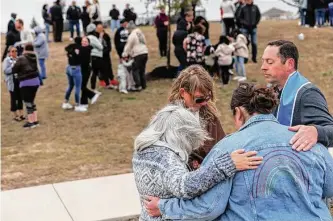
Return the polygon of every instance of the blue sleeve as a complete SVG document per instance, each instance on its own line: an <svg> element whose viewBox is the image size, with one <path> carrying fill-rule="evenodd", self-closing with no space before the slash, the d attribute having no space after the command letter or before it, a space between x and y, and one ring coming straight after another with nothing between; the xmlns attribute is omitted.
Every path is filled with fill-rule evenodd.
<svg viewBox="0 0 333 221"><path fill-rule="evenodd" d="M188 200L175 198L169 199L161 199L158 206L162 214L162 219L181 220L213 220L223 214L227 206L232 186L232 179L228 179L228 180L220 183L202 195L192 199Z"/></svg>

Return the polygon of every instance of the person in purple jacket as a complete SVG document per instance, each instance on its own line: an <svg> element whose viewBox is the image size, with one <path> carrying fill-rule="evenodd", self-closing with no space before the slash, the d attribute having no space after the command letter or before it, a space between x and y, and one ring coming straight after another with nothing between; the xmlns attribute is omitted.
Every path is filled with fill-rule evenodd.
<svg viewBox="0 0 333 221"><path fill-rule="evenodd" d="M157 35L159 42L159 44L160 56L163 57L167 56L167 38L168 30L169 18L165 13L165 7L163 6L161 6L160 10L160 14L155 18L155 22L154 23L157 31Z"/></svg>

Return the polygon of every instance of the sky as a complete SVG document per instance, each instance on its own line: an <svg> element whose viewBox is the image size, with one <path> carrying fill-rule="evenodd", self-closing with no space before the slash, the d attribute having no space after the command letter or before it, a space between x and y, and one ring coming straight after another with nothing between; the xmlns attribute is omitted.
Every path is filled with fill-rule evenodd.
<svg viewBox="0 0 333 221"><path fill-rule="evenodd" d="M18 14L18 18L22 18L26 23L30 25L32 19L34 16L39 24L43 24L42 20L41 11L42 5L46 3L50 5L53 5L53 0L1 0L1 27L0 31L4 33L7 29L7 24L10 18L10 14L14 12ZM138 14L143 13L146 11L144 3L144 0L100 0L102 16L107 16L112 4L116 4L118 9L123 12L126 2L134 6L135 10ZM295 12L298 10L287 5L279 0L254 0L255 4L259 6L261 12L264 12L273 7L279 8L287 11L291 11ZM207 20L219 20L219 8L221 0L202 0L202 5L206 10ZM77 0L77 5L82 6L85 0ZM66 0L67 5L71 4L71 0ZM150 6L153 8L153 5Z"/></svg>

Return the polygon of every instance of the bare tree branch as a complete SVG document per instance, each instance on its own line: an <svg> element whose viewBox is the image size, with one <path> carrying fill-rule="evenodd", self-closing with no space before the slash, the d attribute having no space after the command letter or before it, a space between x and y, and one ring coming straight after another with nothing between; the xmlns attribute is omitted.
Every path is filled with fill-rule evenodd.
<svg viewBox="0 0 333 221"><path fill-rule="evenodd" d="M300 6L299 1L294 1L290 0L292 1L284 0L279 0L290 6L294 7L299 8L299 4Z"/></svg>

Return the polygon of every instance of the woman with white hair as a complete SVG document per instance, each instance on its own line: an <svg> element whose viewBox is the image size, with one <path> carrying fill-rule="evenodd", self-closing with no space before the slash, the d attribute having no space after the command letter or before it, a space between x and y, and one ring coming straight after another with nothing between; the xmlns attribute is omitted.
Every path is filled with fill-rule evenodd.
<svg viewBox="0 0 333 221"><path fill-rule="evenodd" d="M149 124L138 136L135 141L134 146L135 151L132 162L135 179L140 198L142 210L140 220L160 220L165 218L158 218L149 217L144 207L144 202L145 196L151 195L163 198L177 197L192 198L203 193L219 182L233 176L237 170L244 170L244 168L255 169L261 162L262 158L253 156L257 152L250 151L244 154L240 154L242 150L235 151L231 154L218 155L204 166L195 171L189 172L189 167L187 164L189 156L193 149L199 148L208 137L206 130L201 127L199 118L195 116L192 112L179 103L167 105L155 115Z"/></svg>

